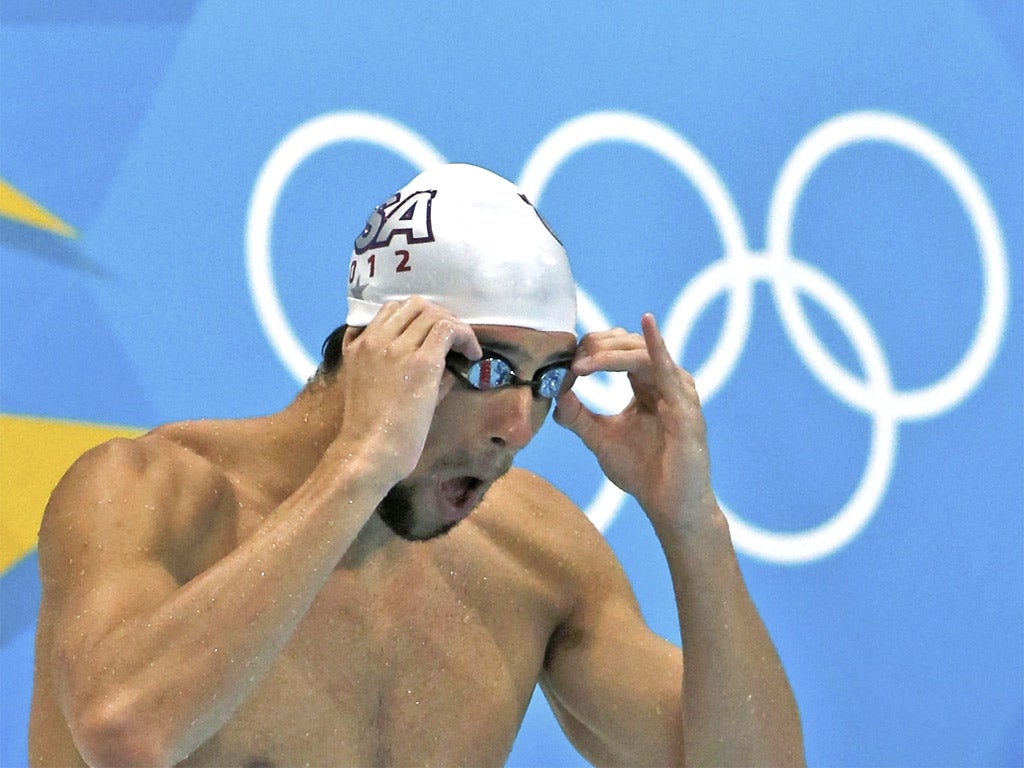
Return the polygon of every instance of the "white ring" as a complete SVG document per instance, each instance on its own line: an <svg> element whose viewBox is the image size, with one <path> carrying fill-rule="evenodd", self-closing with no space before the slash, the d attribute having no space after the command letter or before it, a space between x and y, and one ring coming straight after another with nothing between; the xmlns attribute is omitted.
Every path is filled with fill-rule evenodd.
<svg viewBox="0 0 1024 768"><path fill-rule="evenodd" d="M560 165L580 150L602 143L625 143L644 148L668 162L690 181L708 206L721 238L726 262L732 263L744 258L749 249L743 224L736 207L720 177L704 156L681 136L670 128L645 116L627 112L607 111L585 114L563 123L540 142L528 159L520 176L519 186L538 206L548 183ZM744 346L753 309L753 295L749 282L735 285L731 293L724 327L718 343L698 373L703 381L716 388L732 371ZM665 338L670 350L681 348L681 340L671 324L666 323ZM587 403L599 409L606 407L603 402ZM599 329L584 326L583 331ZM702 398L712 396L702 391Z"/></svg>
<svg viewBox="0 0 1024 768"><path fill-rule="evenodd" d="M681 360L691 329L712 300L726 290L729 294L728 313L716 347L693 376L704 401L709 401L733 372L750 331L755 283L769 282L785 330L798 354L818 381L844 402L874 418L868 461L856 490L841 510L822 524L801 532L779 533L761 529L727 510L737 550L775 563L799 563L825 557L850 542L872 518L887 488L894 462L899 422L937 416L961 403L986 375L1001 345L1009 310L1009 270L999 222L977 178L952 148L924 127L900 116L872 111L841 115L816 127L794 150L781 170L769 207L766 253L758 255L749 248L742 222L723 183L707 160L677 133L650 118L626 112L599 112L579 116L554 129L534 150L523 169L518 186L537 204L559 165L584 148L608 141L638 145L668 161L692 182L709 207L723 241L723 257L700 271L671 305L664 328L665 340ZM834 281L790 252L790 236L798 197L817 166L837 149L861 141L891 142L917 154L944 175L968 213L981 251L985 293L979 323L970 348L950 372L929 387L897 392L877 334L849 296ZM304 158L332 142L358 140L390 149L421 170L445 161L419 134L388 118L360 112L341 112L315 118L293 130L273 152L261 172L254 189L246 229L247 273L256 311L276 353L300 383L316 366L289 326L273 283L270 253L271 232L277 201L287 180ZM841 366L816 336L799 303L801 290L830 312L852 342L866 374L863 382ZM581 399L597 411L618 412L632 396L624 376L590 376L577 384ZM585 511L603 531L616 515L626 495L605 479ZM578 286L579 326L585 332L612 326L590 294Z"/></svg>
<svg viewBox="0 0 1024 768"><path fill-rule="evenodd" d="M287 135L273 151L261 170L254 187L246 223L246 265L248 281L256 312L273 348L287 369L298 382L305 382L318 366L293 331L279 298L272 272L271 242L274 218L280 194L295 169L309 156L329 145L340 142L359 141L384 147L402 157L419 170L444 163L445 159L423 138L402 124L382 116L363 112L338 112L325 114L301 124Z"/></svg>
<svg viewBox="0 0 1024 768"><path fill-rule="evenodd" d="M892 384L890 370L876 335L853 301L829 278L807 263L795 261L789 265L791 281L829 311L850 339L863 367L876 407L872 412L874 422L868 460L858 486L849 500L831 519L809 530L789 533L772 532L745 522L722 505L729 519L734 543L738 549L769 562L793 564L815 560L841 549L863 530L874 514L887 488L894 464L897 441L897 417L886 405L891 402ZM770 268L778 263L763 258L759 263L751 260L752 274L773 282L776 278Z"/></svg>
<svg viewBox="0 0 1024 768"><path fill-rule="evenodd" d="M961 403L986 375L1002 342L1009 308L1009 269L999 223L980 183L965 162L943 140L913 121L888 113L864 112L839 116L817 127L794 150L779 176L770 207L768 230L768 252L779 261L793 260L790 239L797 201L808 180L821 162L835 151L853 143L868 141L889 142L915 153L932 165L949 183L968 213L980 247L984 280L983 308L972 344L958 364L939 381L916 390L892 392L894 414L903 421L934 417ZM786 269L771 285L788 333L814 375L847 404L868 414L873 407L872 394L829 353L814 332L792 290Z"/></svg>
<svg viewBox="0 0 1024 768"><path fill-rule="evenodd" d="M583 149L602 143L626 143L646 149L670 163L691 182L708 205L722 239L726 263L741 258L749 250L742 222L723 182L703 155L672 129L647 117L627 112L610 111L586 114L563 123L540 142L526 162L518 183L524 194L539 206L547 185L557 169L570 157ZM749 283L738 286L731 292L724 330L718 343L700 371L705 378L721 383L732 370L744 345L749 328L753 304L752 290ZM580 398L595 411L608 413L620 411L629 402L630 394L625 376L612 378L620 384L610 389L598 389L592 382L593 377L582 379L576 385ZM612 522L626 495L605 477L596 495L586 507L586 515L603 531ZM581 310L579 324L583 333L612 327L598 311L591 316ZM582 307L593 303L582 288L577 288ZM670 350L676 337L666 334Z"/></svg>

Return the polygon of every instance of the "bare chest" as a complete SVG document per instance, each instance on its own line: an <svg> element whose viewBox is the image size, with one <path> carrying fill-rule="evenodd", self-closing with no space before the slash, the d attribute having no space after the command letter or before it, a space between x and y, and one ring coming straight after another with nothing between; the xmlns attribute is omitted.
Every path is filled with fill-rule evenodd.
<svg viewBox="0 0 1024 768"><path fill-rule="evenodd" d="M541 669L548 639L565 612L557 594L540 578L507 562L473 562L441 567L419 563L363 572L336 571L267 677L219 734L191 757L196 764L268 766L299 765L501 765L507 757Z"/></svg>

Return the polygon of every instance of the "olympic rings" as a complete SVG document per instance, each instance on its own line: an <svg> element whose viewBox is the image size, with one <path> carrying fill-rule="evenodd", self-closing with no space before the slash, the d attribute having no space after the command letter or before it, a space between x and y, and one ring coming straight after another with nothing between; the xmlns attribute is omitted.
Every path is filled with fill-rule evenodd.
<svg viewBox="0 0 1024 768"><path fill-rule="evenodd" d="M250 291L257 314L272 346L285 366L301 383L318 367L295 334L282 307L273 277L270 244L274 218L279 197L290 176L303 161L316 152L334 143L356 141L378 145L398 154L420 170L446 162L432 146L409 129L386 118L366 113L350 112L326 114L306 122L295 129L277 146L262 168L255 185L248 212L246 227L246 268Z"/></svg>
<svg viewBox="0 0 1024 768"><path fill-rule="evenodd" d="M814 377L842 402L874 418L866 467L851 498L832 518L806 531L778 533L748 523L724 505L737 549L765 561L788 564L805 563L828 556L852 541L870 521L886 492L895 462L899 423L935 417L959 405L985 377L1003 340L1009 309L1009 267L999 223L979 181L961 157L940 138L916 122L892 113L853 112L825 121L800 142L783 166L769 205L766 251L752 251L739 213L719 175L699 151L669 127L641 115L624 112L594 112L568 120L543 139L525 163L518 185L538 205L551 178L569 157L589 147L611 141L639 146L662 158L689 180L707 205L723 242L723 258L705 267L680 291L663 324L666 341L680 360L695 322L721 293L729 296L726 317L719 341L693 377L706 404L730 377L749 336L756 282L768 283L788 337ZM891 143L914 153L933 166L950 185L967 212L980 249L984 290L981 314L972 343L955 367L937 382L913 391L897 391L877 334L851 298L831 278L791 254L790 235L800 193L817 167L837 150L864 141ZM291 173L310 155L333 142L362 141L390 149L420 170L445 160L427 141L404 125L383 116L359 112L339 112L319 116L295 128L272 152L256 181L246 223L246 267L253 302L268 339L285 366L301 384L316 367L292 331L278 297L271 270L270 235L278 199ZM863 381L838 363L815 333L800 304L802 293L830 313L850 340L864 372ZM606 412L620 410L631 394L624 377L611 375L580 380L576 390L589 407ZM620 509L625 495L605 479L585 511L598 528L605 530ZM583 333L613 326L583 287L578 287L580 329Z"/></svg>

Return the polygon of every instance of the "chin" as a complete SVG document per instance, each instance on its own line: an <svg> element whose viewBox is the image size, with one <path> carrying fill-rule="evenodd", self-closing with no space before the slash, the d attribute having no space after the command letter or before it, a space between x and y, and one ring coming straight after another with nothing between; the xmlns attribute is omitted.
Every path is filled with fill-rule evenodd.
<svg viewBox="0 0 1024 768"><path fill-rule="evenodd" d="M450 532L464 517L451 521L438 521L432 526L425 525L421 515L417 514L417 506L414 492L407 484L399 483L391 489L378 506L376 512L380 518L392 532L406 541L415 542L426 542L443 536Z"/></svg>

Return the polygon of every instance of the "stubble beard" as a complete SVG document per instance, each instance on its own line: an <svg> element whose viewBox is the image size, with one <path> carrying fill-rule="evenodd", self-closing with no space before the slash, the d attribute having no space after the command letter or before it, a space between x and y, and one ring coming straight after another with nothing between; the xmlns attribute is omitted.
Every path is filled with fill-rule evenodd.
<svg viewBox="0 0 1024 768"><path fill-rule="evenodd" d="M414 542L423 542L438 538L448 533L459 521L443 524L431 531L421 532L414 530L416 521L416 515L413 492L407 484L400 482L391 488L377 507L376 513L392 532L407 541Z"/></svg>

